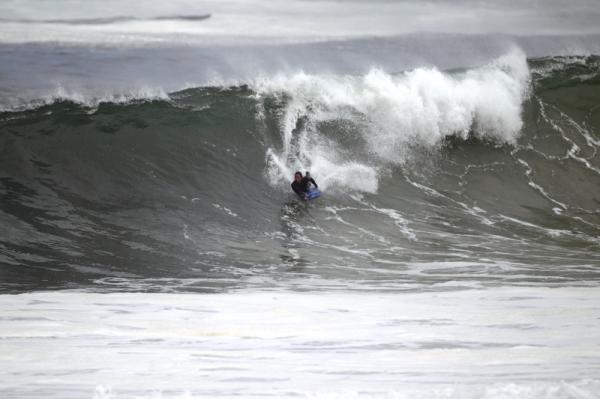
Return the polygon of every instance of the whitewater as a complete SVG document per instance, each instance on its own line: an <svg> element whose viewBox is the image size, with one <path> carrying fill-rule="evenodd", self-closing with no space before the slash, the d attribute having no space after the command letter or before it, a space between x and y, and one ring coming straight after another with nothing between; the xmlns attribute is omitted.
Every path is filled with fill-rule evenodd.
<svg viewBox="0 0 600 399"><path fill-rule="evenodd" d="M600 399L600 42L597 1L432 1L177 1L158 3L139 1L24 1L3 1L0 10L0 398L96 399L171 398L274 398ZM290 192L294 171L310 171L324 195L307 203Z"/></svg>

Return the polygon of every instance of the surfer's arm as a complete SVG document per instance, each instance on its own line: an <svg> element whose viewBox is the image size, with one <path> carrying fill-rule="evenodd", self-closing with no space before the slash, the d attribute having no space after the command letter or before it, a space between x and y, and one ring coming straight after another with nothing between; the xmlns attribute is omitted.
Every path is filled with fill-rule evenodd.
<svg viewBox="0 0 600 399"><path fill-rule="evenodd" d="M310 178L310 182L316 187L314 188L318 188L318 186L314 179L312 178Z"/></svg>
<svg viewBox="0 0 600 399"><path fill-rule="evenodd" d="M297 184L292 183L291 186L294 192L298 195L302 197L306 196L305 195L305 194Z"/></svg>

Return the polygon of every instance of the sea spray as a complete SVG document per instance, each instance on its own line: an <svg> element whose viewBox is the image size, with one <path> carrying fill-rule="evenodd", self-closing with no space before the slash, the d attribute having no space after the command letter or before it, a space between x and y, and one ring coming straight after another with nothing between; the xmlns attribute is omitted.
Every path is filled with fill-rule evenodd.
<svg viewBox="0 0 600 399"><path fill-rule="evenodd" d="M472 135L483 139L514 144L519 135L523 123L521 118L522 104L527 96L530 78L525 53L515 48L509 53L479 68L454 73L442 72L435 68L420 68L393 75L376 68L361 76L335 76L300 73L289 76L283 75L257 80L252 87L263 97L275 96L286 104L281 123L282 149L270 148L267 152L267 172L272 184L277 184L286 179L294 169L312 169L326 175L325 183L345 187L353 187L371 192L377 189L378 170L387 164L405 164L415 146L434 147L440 144L445 137L456 136L465 139ZM322 123L343 120L356 127L367 146L349 158L332 139L324 138L320 131Z"/></svg>

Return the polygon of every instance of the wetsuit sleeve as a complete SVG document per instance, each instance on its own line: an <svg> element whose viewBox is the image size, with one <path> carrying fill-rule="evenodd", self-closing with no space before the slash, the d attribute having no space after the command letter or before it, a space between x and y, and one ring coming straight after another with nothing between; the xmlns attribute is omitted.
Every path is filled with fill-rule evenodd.
<svg viewBox="0 0 600 399"><path fill-rule="evenodd" d="M315 187L316 188L318 188L318 186L314 179L313 179L311 176L310 181Z"/></svg>
<svg viewBox="0 0 600 399"><path fill-rule="evenodd" d="M295 182L294 181L291 185L292 188L294 192L298 195L303 196L304 194L304 193L301 189L300 185Z"/></svg>

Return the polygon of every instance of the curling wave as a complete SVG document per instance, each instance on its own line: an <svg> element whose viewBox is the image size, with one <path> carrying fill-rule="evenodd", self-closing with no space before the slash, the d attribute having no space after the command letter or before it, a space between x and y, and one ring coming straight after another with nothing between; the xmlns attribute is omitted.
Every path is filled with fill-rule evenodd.
<svg viewBox="0 0 600 399"><path fill-rule="evenodd" d="M296 170L311 169L324 176L324 185L335 184L355 187L362 191L376 192L378 168L371 165L380 161L402 164L410 157L415 145L435 147L450 135L465 139L470 136L513 144L517 141L522 125L522 104L528 93L530 75L525 55L517 49L490 64L480 68L450 74L434 69L417 69L394 76L379 70L372 70L364 76L325 76L302 74L277 77L260 81L255 85L258 96L276 96L285 98L286 105L281 124L283 135L283 150L268 149L269 175L273 184L286 179ZM317 134L323 124L342 122L348 123L347 131L353 129L365 143L364 154L348 154L336 148L335 142ZM361 163L361 158L370 161ZM341 134L351 135L349 131Z"/></svg>

